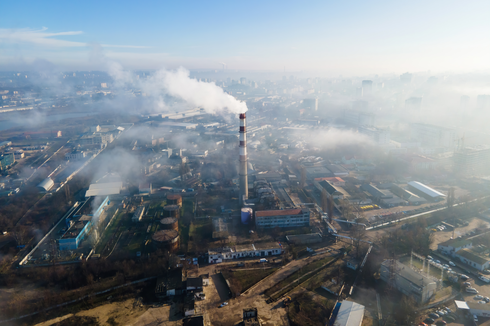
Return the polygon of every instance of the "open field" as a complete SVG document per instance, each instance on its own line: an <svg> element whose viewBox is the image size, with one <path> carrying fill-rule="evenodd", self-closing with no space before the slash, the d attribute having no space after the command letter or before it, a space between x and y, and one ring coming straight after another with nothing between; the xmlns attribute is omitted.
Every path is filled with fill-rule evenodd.
<svg viewBox="0 0 490 326"><path fill-rule="evenodd" d="M234 271L230 270L223 270L221 271L224 276L232 286L238 283L240 288L240 292L244 292L261 280L268 276L277 270L279 268L269 268L267 269L259 269L237 270Z"/></svg>

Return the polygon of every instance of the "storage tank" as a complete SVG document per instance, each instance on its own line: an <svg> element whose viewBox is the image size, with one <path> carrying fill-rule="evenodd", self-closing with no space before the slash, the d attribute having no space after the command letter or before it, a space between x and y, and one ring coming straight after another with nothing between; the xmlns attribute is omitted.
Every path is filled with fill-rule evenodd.
<svg viewBox="0 0 490 326"><path fill-rule="evenodd" d="M165 250L174 251L179 248L179 238L178 231L172 229L170 230L162 230L158 231L153 234L152 239L153 245L155 249L161 249Z"/></svg>
<svg viewBox="0 0 490 326"><path fill-rule="evenodd" d="M170 205L177 205L180 207L182 207L182 196L177 194L167 194L167 204Z"/></svg>
<svg viewBox="0 0 490 326"><path fill-rule="evenodd" d="M164 207L164 217L173 217L178 219L180 216L180 206L176 205L168 205Z"/></svg>
<svg viewBox="0 0 490 326"><path fill-rule="evenodd" d="M172 229L178 231L178 219L177 219L173 217L167 217L160 220L160 221L162 229L167 230Z"/></svg>
<svg viewBox="0 0 490 326"><path fill-rule="evenodd" d="M242 208L241 211L241 222L244 224L249 224L251 220L253 210L251 209L253 208Z"/></svg>

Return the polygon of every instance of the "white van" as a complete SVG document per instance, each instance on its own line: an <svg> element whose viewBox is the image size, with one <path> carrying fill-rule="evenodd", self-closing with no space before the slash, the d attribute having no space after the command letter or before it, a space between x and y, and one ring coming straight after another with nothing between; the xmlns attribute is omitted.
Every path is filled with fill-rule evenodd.
<svg viewBox="0 0 490 326"><path fill-rule="evenodd" d="M262 258L258 261L261 263L265 263L269 261L268 260L264 258Z"/></svg>
<svg viewBox="0 0 490 326"><path fill-rule="evenodd" d="M477 294L479 293L476 289L471 287L467 287L466 290L466 292Z"/></svg>
<svg viewBox="0 0 490 326"><path fill-rule="evenodd" d="M487 278L483 276L479 276L479 279L484 282L489 283L490 283L490 279Z"/></svg>

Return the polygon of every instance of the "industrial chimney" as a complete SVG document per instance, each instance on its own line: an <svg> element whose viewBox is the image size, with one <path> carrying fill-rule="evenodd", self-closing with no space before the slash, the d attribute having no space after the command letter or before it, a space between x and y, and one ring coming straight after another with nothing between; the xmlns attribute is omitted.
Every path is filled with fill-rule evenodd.
<svg viewBox="0 0 490 326"><path fill-rule="evenodd" d="M248 199L248 185L247 166L247 162L246 139L246 113L242 113L240 116L240 128L239 145L239 149L240 159L239 157L240 165L239 170L240 184L240 188L239 201L240 205L243 205L245 199Z"/></svg>

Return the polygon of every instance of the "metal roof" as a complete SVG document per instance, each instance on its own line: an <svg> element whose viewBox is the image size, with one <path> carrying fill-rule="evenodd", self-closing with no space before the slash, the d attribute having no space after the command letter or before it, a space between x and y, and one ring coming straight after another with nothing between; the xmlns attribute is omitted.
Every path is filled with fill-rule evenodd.
<svg viewBox="0 0 490 326"><path fill-rule="evenodd" d="M441 197L445 197L446 196L442 193L419 182L415 181L412 181L407 184L409 185L416 189L433 198Z"/></svg>
<svg viewBox="0 0 490 326"><path fill-rule="evenodd" d="M256 211L255 215L257 216L255 217L270 216L276 216L295 215L302 214L302 209L286 209L284 210L272 210Z"/></svg>
<svg viewBox="0 0 490 326"><path fill-rule="evenodd" d="M458 309L468 310L470 309L468 305L465 301L454 300L455 304Z"/></svg>
<svg viewBox="0 0 490 326"><path fill-rule="evenodd" d="M101 196L105 196L110 195L119 194L121 189L122 189L122 182L109 182L105 183L99 183L91 184L85 195L85 197Z"/></svg>
<svg viewBox="0 0 490 326"><path fill-rule="evenodd" d="M365 308L364 306L351 301L343 301L337 314L336 319L333 326L359 326L362 324L364 313Z"/></svg>

